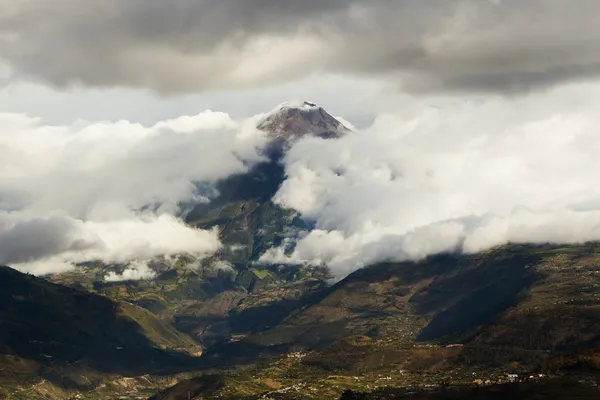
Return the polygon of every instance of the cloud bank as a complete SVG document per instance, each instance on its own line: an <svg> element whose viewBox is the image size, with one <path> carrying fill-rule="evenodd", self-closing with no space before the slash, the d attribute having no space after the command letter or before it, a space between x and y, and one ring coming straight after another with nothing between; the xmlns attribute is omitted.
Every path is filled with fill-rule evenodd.
<svg viewBox="0 0 600 400"><path fill-rule="evenodd" d="M600 239L600 127L600 117L596 110L600 95L600 84L575 85L512 99L499 98L418 100L406 98L397 101L397 114L380 116L372 127L335 141L305 139L292 148L285 161L287 178L274 200L279 204L299 210L305 218L315 221L317 229L299 240L292 255L284 255L283 249L273 249L263 257L264 261L291 263L327 263L339 277L377 261L417 259L439 252L452 251L475 252L508 242L575 243Z"/></svg>
<svg viewBox="0 0 600 400"><path fill-rule="evenodd" d="M116 263L148 260L156 256L189 253L199 255L214 252L220 245L216 231L204 231L191 228L177 218L183 203L208 201L210 183L235 173L243 172L260 160L259 151L265 139L255 129L255 120L235 122L226 114L207 111L199 114L160 122L150 127L123 121L114 123L79 121L69 126L49 126L37 119L15 114L0 114L0 243L0 263L7 264L35 273L49 273L71 268L74 263L93 260Z"/></svg>
<svg viewBox="0 0 600 400"><path fill-rule="evenodd" d="M125 269L120 274L113 271L110 271L105 277L105 282L118 282L136 280L146 280L153 279L156 275L156 273L148 267L147 263L137 261L132 263Z"/></svg>
<svg viewBox="0 0 600 400"><path fill-rule="evenodd" d="M239 88L286 81L322 72L392 78L405 89L417 92L446 91L474 91L519 92L597 77L600 71L600 26L596 21L600 6L597 0L436 0L423 2L408 0L340 0L289 2L277 0L175 0L167 2L156 0L34 0L22 1L0 0L0 60L10 71L6 80L33 79L61 86L78 85L109 87L122 86L149 88L165 93L197 91L220 88Z"/></svg>

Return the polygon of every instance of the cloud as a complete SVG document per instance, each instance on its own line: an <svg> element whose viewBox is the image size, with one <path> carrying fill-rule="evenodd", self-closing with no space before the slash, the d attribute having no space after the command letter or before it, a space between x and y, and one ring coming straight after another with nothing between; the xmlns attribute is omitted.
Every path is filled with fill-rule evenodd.
<svg viewBox="0 0 600 400"><path fill-rule="evenodd" d="M91 0L84 3L76 0L34 0L17 2L0 0L0 58L11 70L11 79L35 79L62 86L79 84L105 87L124 86L149 88L163 92L190 92L219 88L240 88L286 81L323 72L392 78L409 91L478 91L519 92L597 77L600 70L600 30L595 17L600 10L597 0L580 0L575 4L568 0L435 0L424 2L405 0L340 0L293 2L274 0L175 0L167 3L156 0Z"/></svg>
<svg viewBox="0 0 600 400"><path fill-rule="evenodd" d="M211 264L211 267L217 270L228 271L235 271L233 265L229 262L222 260L217 260Z"/></svg>
<svg viewBox="0 0 600 400"><path fill-rule="evenodd" d="M113 123L80 121L68 126L49 126L37 119L17 114L0 114L0 263L7 264L35 273L49 273L71 268L74 263L93 260L115 263L126 263L137 260L148 260L156 256L188 253L200 256L216 251L220 246L216 231L195 230L178 218L182 207L190 203L209 201L211 183L235 173L243 172L262 159L259 152L265 138L255 128L256 121L251 119L236 123L227 114L208 111L199 114L163 121L148 127L126 121Z"/></svg>
<svg viewBox="0 0 600 400"><path fill-rule="evenodd" d="M81 224L65 216L57 215L43 218L39 217L33 218L20 218L14 213L2 212L0 216L0 264L25 262L51 256L57 253L86 251L94 246L94 238L86 233Z"/></svg>
<svg viewBox="0 0 600 400"><path fill-rule="evenodd" d="M77 217L96 215L100 217L106 212L113 214L122 203L128 208L137 209L154 203L173 208L180 200L192 197L196 188L193 181L212 181L246 169L245 160L251 162L259 159L253 145L259 146L260 136L255 135L252 122L240 127L224 113L204 112L197 115L161 122L149 128L125 121L113 123L95 123L79 122L71 126L45 126L37 120L22 115L0 114L0 151L5 164L0 180L4 208L12 209L25 207L36 210L44 210L60 208Z"/></svg>
<svg viewBox="0 0 600 400"><path fill-rule="evenodd" d="M108 273L105 277L105 282L116 282L136 280L146 280L153 279L157 274L148 267L147 263L137 261L132 263L120 274L112 271Z"/></svg>
<svg viewBox="0 0 600 400"><path fill-rule="evenodd" d="M490 97L485 99L471 98L419 99L401 97L394 103L398 111L394 114L380 116L371 128L357 132L335 141L304 139L292 148L285 160L287 178L275 197L277 203L299 210L304 217L314 221L318 229L299 239L292 255L284 255L283 249L273 249L263 257L264 261L295 263L327 263L340 277L365 265L384 260L413 260L444 251L475 252L509 242L574 243L600 239L600 189L599 184L600 118L594 107L600 99L600 85L578 84L512 99Z"/></svg>

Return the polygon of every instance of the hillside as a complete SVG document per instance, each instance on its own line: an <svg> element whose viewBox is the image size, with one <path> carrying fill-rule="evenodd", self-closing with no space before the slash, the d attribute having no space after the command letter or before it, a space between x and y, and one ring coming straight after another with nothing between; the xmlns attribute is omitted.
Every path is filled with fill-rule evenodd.
<svg viewBox="0 0 600 400"><path fill-rule="evenodd" d="M181 371L192 368L196 360L190 353L200 353L200 347L190 339L146 310L131 304L114 302L104 297L50 283L44 280L20 273L7 267L0 267L0 366L0 386L6 392L19 392L17 385L23 387L26 382L33 384L47 382L60 390L91 390L109 378L171 373L175 369ZM34 399L35 390L27 395Z"/></svg>
<svg viewBox="0 0 600 400"><path fill-rule="evenodd" d="M506 399L521 400L572 400L597 399L600 395L600 389L592 384L588 379L582 380L573 376L550 379L542 382L529 382L469 388L458 388L430 391L420 391L412 389L381 389L368 393L359 393L347 391L341 396L340 400L375 400L398 399L427 400L502 400Z"/></svg>
<svg viewBox="0 0 600 400"><path fill-rule="evenodd" d="M507 383L509 374L532 376L543 385L548 376L559 376L580 369L598 371L598 317L600 274L600 256L595 246L511 245L472 255L440 255L418 262L380 264L357 271L333 286L325 286L318 271L302 270L302 275L276 277L279 284L249 294L233 286L191 302L185 313L196 320L175 319L181 328L204 325L214 335L203 355L195 363L180 354L156 349L160 344L182 349L187 345L176 341L179 334L138 306L117 304L103 297L55 285L4 268L2 281L10 291L4 291L2 320L12 328L3 330L4 362L14 371L28 371L29 377L6 374L2 378L34 383L31 377L44 376L56 387L82 385L83 376L98 385L113 368L121 376L150 375L151 379L187 370L190 375L212 372L216 376L186 381L182 374L174 391L164 391L158 398L181 398L189 392L208 398L257 399L266 394L279 399L314 399L339 397L346 389L366 393L377 388L449 387L477 386L478 382ZM64 365L56 376L46 372L58 363L77 362L78 375ZM192 289L193 285L175 281L158 278L161 284ZM158 372L146 354L149 347L160 364ZM191 298L182 291L174 303L181 304ZM157 296L155 304L170 305L170 298ZM35 339L30 334L43 325L49 327ZM25 340L40 340L40 348L25 345ZM156 389L166 384L165 380L148 383ZM23 316L26 309L29 315L39 315L34 321ZM150 334L152 324L165 327ZM138 295L150 289L140 286ZM82 345L71 349L66 343Z"/></svg>
<svg viewBox="0 0 600 400"><path fill-rule="evenodd" d="M185 210L185 220L189 225L202 229L217 229L223 248L212 257L202 260L184 254L175 259L155 259L148 266L158 275L154 281L105 282L105 276L110 272L121 273L127 266L91 262L79 265L75 270L49 277L53 282L90 291L137 304L174 323L177 328L194 336L196 340L206 344L221 340L237 330L223 323L228 313L245 309L247 304L259 303L263 306L283 298L293 303L329 278L325 271L314 268L302 268L298 266L282 269L277 265L261 265L256 263L267 250L281 244L284 239L312 229L310 223L302 220L294 210L284 209L271 200L286 177L281 159L290 144L304 136L336 139L349 132L346 127L321 108L311 103L297 106L284 104L267 114L256 128L265 132L270 141L265 150L266 160L252 167L248 172L234 175L217 182L213 188L216 195L210 202L191 205ZM290 310L287 304L277 316ZM239 303L248 297L246 304ZM271 319L265 325L271 325Z"/></svg>
<svg viewBox="0 0 600 400"><path fill-rule="evenodd" d="M280 393L274 398L307 399L334 398L349 389L361 391L378 387L439 387L443 385L475 385L479 382L508 383L508 374L541 376L560 375L583 365L592 371L598 371L598 323L600 272L600 255L593 246L510 245L480 254L438 256L416 263L381 264L358 271L334 286L305 301L274 327L236 337L234 341L207 349L203 359L218 361L229 359L229 366L250 365L228 376L225 387L215 394L215 398L253 399L268 393Z"/></svg>

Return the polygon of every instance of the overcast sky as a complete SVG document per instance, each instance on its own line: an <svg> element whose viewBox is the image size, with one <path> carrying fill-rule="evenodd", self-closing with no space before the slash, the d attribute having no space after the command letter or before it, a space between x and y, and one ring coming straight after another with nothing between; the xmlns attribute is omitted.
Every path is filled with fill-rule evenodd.
<svg viewBox="0 0 600 400"><path fill-rule="evenodd" d="M5 111L25 111L57 122L77 118L124 118L151 122L208 108L226 111L238 118L266 110L288 97L308 97L352 119L378 113L371 101L373 93L393 89L418 94L443 93L488 93L511 94L543 89L570 82L595 79L600 71L600 26L596 20L600 7L596 0L369 0L308 0L301 2L283 2L279 0L127 0L30 0L22 1L0 0L0 80L2 87L0 106Z"/></svg>
<svg viewBox="0 0 600 400"><path fill-rule="evenodd" d="M600 89L600 3L596 0L284 0L0 0L0 237L11 246L0 244L0 262L35 264L39 271L94 256L111 261L136 261L158 254L193 250L197 240L204 240L198 252L211 252L219 246L213 232L195 232L174 219L172 205L193 196L191 185L197 180L209 181L243 170L256 161L263 138L251 131L257 115L288 99L310 99L358 127L360 132L333 149L308 141L300 154L292 151L287 161L289 179L275 199L312 217L332 243L329 249L316 249L308 237L295 256L300 260L328 260L346 271L393 254L399 246L411 257L436 251L405 235L416 232L445 249L461 246L472 250L518 238L549 240L536 229L523 228L524 236L500 225L523 224L523 215L512 211L525 206L551 226L567 225L562 241L594 237L600 232L595 225L582 230L570 212L596 212L595 191L585 191L597 179L593 156L572 168L580 153L598 145L595 110ZM351 189L364 186L388 168L394 178L372 187L371 201ZM330 183L329 171L363 164L363 173ZM168 228L181 238L177 247L152 234ZM335 246L356 252L350 260L330 252ZM430 177L444 170L446 180L416 179L410 171ZM151 216L138 211L147 203L161 204ZM488 183L496 176L505 196L485 195L499 186ZM407 202L403 212L393 212L395 195ZM486 226L485 241L473 239ZM339 189L334 193L318 189L331 185ZM539 145L540 152L521 151ZM119 244L131 243L128 254ZM47 238L56 229L64 234ZM446 241L429 239L441 234ZM360 199L348 205L353 195Z"/></svg>

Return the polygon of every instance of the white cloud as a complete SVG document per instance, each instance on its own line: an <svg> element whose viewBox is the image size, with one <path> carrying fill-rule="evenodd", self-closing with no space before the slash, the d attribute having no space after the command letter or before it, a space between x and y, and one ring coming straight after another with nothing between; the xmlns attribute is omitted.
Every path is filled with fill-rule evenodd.
<svg viewBox="0 0 600 400"><path fill-rule="evenodd" d="M341 276L368 264L383 260L417 259L437 252L460 250L473 252L508 242L553 242L570 243L600 239L600 117L595 109L600 97L600 84L568 86L543 93L515 98L459 99L455 98L423 99L398 98L394 104L398 112L380 116L371 128L350 135L337 141L303 140L291 150L286 159L287 179L274 199L280 204L297 209L307 218L314 220L318 229L300 240L291 257L283 256L281 249L272 250L262 259L280 262L326 262Z"/></svg>
<svg viewBox="0 0 600 400"><path fill-rule="evenodd" d="M68 126L49 126L34 118L17 114L0 114L0 262L38 273L56 272L82 261L128 262L163 255L186 253L201 255L215 251L220 246L216 232L201 231L188 226L176 218L181 202L206 201L206 193L198 193L196 182L212 182L247 169L261 159L258 152L265 138L255 130L256 121L251 119L236 123L227 114L208 111L199 114L163 121L148 127L126 121L113 123L80 121Z"/></svg>
<svg viewBox="0 0 600 400"><path fill-rule="evenodd" d="M243 160L254 161L258 159L254 146L260 144L260 135L254 133L251 122L240 126L223 113L204 112L194 116L160 122L149 128L125 121L113 123L94 123L80 122L70 126L43 126L38 120L15 114L0 114L0 154L4 162L0 182L3 198L13 199L7 207L46 210L60 208L75 216L84 217L99 212L115 203L131 208L139 208L156 202L172 208L179 200L191 198L195 189L193 181L212 181L246 169Z"/></svg>
<svg viewBox="0 0 600 400"><path fill-rule="evenodd" d="M136 280L146 280L153 279L157 274L149 268L147 262L135 261L130 264L120 275L112 271L108 273L105 277L105 282L116 282Z"/></svg>
<svg viewBox="0 0 600 400"><path fill-rule="evenodd" d="M234 271L234 268L232 264L226 261L222 260L218 260L211 264L211 267L217 270L230 271Z"/></svg>

